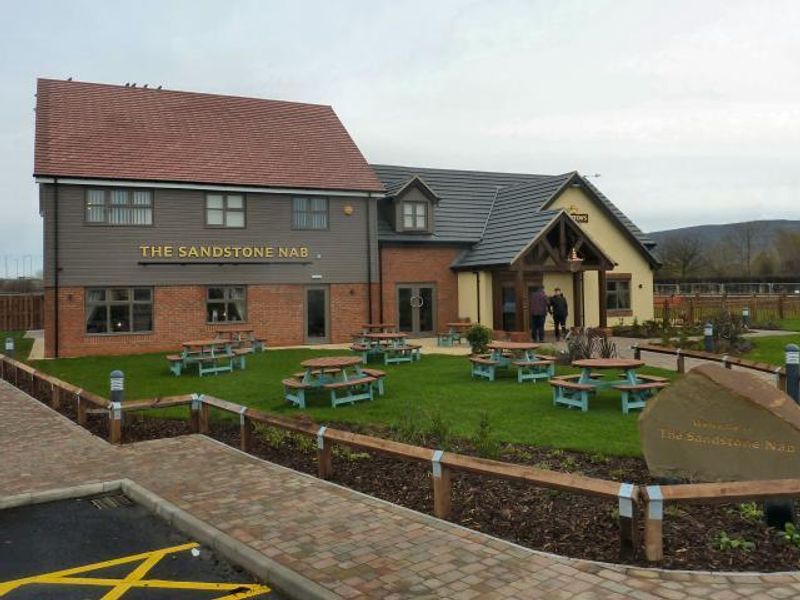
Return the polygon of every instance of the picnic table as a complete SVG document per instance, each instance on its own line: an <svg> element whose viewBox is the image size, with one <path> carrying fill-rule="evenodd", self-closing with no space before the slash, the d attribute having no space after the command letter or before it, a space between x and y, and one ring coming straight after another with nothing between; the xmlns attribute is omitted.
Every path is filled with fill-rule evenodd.
<svg viewBox="0 0 800 600"><path fill-rule="evenodd" d="M305 360L300 364L305 370L283 380L285 399L301 408L305 408L305 392L312 390L326 390L330 392L331 403L332 407L361 400L373 400L375 390L382 396L384 372L362 367L362 359L354 356L327 356Z"/></svg>
<svg viewBox="0 0 800 600"><path fill-rule="evenodd" d="M380 333L384 333L395 332L397 329L397 324L395 323L385 322L387 323L368 323L362 324L362 332L366 334L375 332Z"/></svg>
<svg viewBox="0 0 800 600"><path fill-rule="evenodd" d="M572 366L580 368L582 373L576 375L564 376L552 379L554 405L575 406L586 412L588 408L589 397L600 390L612 388L621 392L622 411L625 415L633 408L643 408L651 395L668 385L668 380L664 378L637 374L636 370L645 364L642 360L621 358L592 358L572 361ZM619 379L606 379L598 370L623 371L623 377Z"/></svg>
<svg viewBox="0 0 800 600"><path fill-rule="evenodd" d="M379 355L383 356L385 364L400 363L406 362L411 363L420 359L420 346L408 343L407 334L400 332L373 332L361 334L360 340L351 346L351 350L360 354L365 365L370 356Z"/></svg>
<svg viewBox="0 0 800 600"><path fill-rule="evenodd" d="M245 327L235 327L217 330L215 333L217 338L233 342L234 346L240 348L248 348L254 352L258 350L262 352L266 350L266 345L265 341L256 337L254 329Z"/></svg>
<svg viewBox="0 0 800 600"><path fill-rule="evenodd" d="M552 357L535 354L535 350L542 344L530 342L494 341L486 346L490 350L489 354L470 357L472 377L482 377L492 381L496 380L496 368L506 368L513 365L517 368L517 374L518 382L531 381L550 378L554 375L555 361Z"/></svg>
<svg viewBox="0 0 800 600"><path fill-rule="evenodd" d="M473 323L462 321L447 323L448 331L437 333L437 345L442 346L447 346L452 347L456 343L461 344L465 330L469 328Z"/></svg>
<svg viewBox="0 0 800 600"><path fill-rule="evenodd" d="M186 341L182 343L182 352L178 355L168 355L167 359L170 364L170 371L179 377L185 369L192 365L197 364L200 377L206 374L216 374L224 372L231 372L236 367L244 369L246 365L245 360L246 350L234 348L234 341L215 338Z"/></svg>

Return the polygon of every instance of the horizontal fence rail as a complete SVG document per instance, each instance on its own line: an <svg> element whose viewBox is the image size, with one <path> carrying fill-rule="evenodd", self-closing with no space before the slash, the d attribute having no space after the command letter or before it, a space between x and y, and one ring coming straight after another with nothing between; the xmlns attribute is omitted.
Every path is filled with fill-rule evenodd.
<svg viewBox="0 0 800 600"><path fill-rule="evenodd" d="M645 513L644 544L647 560L658 561L663 558L663 538L662 527L664 502L690 502L713 503L800 496L800 479L739 482L712 484L683 484L664 486L647 486L624 483L436 450L327 427L308 421L278 416L208 395L188 394L116 403L35 369L29 365L0 354L0 378L35 397L48 398L50 406L56 410L69 401L75 402L78 424L86 426L88 409L92 406L94 414L106 414L108 419L108 441L114 444L123 443L124 413L181 406L189 407L189 429L195 433L208 433L211 409L238 416L240 429L240 448L248 453L251 449L255 423L315 438L319 477L325 479L333 477L333 447L340 445L430 465L433 496L433 514L440 518L449 519L452 510L451 475L457 472L526 483L538 487L618 501L620 555L635 555L639 547L638 524L640 511ZM657 351L668 354L670 349L655 347L639 347L638 351Z"/></svg>
<svg viewBox="0 0 800 600"><path fill-rule="evenodd" d="M42 329L44 320L44 294L0 294L0 331L20 331Z"/></svg>
<svg viewBox="0 0 800 600"><path fill-rule="evenodd" d="M752 323L765 324L771 321L800 317L800 294L784 295L698 295L676 296L654 296L654 319L676 322L697 323L710 319L721 312L730 312L740 316L746 307L749 311L749 318Z"/></svg>
<svg viewBox="0 0 800 600"><path fill-rule="evenodd" d="M734 366L741 368L773 375L775 379L775 386L782 391L786 391L786 371L785 367L740 358L701 351L662 346L657 346L645 344L640 345L636 344L630 347L634 350L634 358L640 360L643 352L676 356L676 369L678 373L685 373L685 359L687 358L719 363L730 370Z"/></svg>

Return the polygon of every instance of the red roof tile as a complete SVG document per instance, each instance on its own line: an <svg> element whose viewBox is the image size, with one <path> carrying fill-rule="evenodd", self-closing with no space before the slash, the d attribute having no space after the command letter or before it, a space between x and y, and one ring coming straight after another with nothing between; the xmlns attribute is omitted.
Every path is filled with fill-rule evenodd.
<svg viewBox="0 0 800 600"><path fill-rule="evenodd" d="M384 188L330 106L219 95L44 79L38 79L34 175L320 189L339 190L380 191Z"/></svg>

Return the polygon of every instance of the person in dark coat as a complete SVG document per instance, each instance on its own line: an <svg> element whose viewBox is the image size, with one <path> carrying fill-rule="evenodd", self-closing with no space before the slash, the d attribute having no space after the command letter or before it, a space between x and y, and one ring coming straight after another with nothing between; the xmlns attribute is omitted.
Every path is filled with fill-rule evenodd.
<svg viewBox="0 0 800 600"><path fill-rule="evenodd" d="M567 334L566 321L568 314L568 306L567 301L560 288L555 288L554 294L549 301L549 307L554 321L556 341L560 339Z"/></svg>
<svg viewBox="0 0 800 600"><path fill-rule="evenodd" d="M543 288L539 288L530 296L530 309L532 337L534 342L544 342L544 330L546 317L549 307L549 303L548 298Z"/></svg>

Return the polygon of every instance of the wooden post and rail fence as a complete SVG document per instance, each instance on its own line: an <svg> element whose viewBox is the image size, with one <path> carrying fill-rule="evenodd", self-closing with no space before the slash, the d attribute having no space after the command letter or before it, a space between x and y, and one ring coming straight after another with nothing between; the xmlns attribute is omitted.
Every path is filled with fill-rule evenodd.
<svg viewBox="0 0 800 600"><path fill-rule="evenodd" d="M210 432L210 410L216 410L239 417L241 451L250 452L255 423L316 438L319 478L330 479L334 474L333 447L339 445L430 465L433 496L433 514L439 518L449 519L452 509L451 475L459 472L526 483L538 487L618 501L620 552L622 556L636 555L639 548L639 514L645 515L643 548L647 559L656 562L663 558L663 520L665 503L723 503L750 500L800 497L800 479L649 486L624 483L453 453L340 430L304 421L273 415L208 395L192 394L116 403L35 369L29 365L0 354L0 378L57 409L67 402L74 402L79 425L86 426L88 412L108 415L108 441L113 444L122 444L124 435L124 414L129 412L183 406L189 407L188 420L191 432L205 434ZM639 351L651 349L640 347Z"/></svg>
<svg viewBox="0 0 800 600"><path fill-rule="evenodd" d="M42 329L44 325L44 295L40 293L0 293L0 331L22 331Z"/></svg>
<svg viewBox="0 0 800 600"><path fill-rule="evenodd" d="M654 296L654 319L672 322L695 323L702 323L721 312L729 312L735 315L741 315L746 307L749 311L749 318L751 322L759 324L793 318L800 318L800 294L744 295L696 295Z"/></svg>

